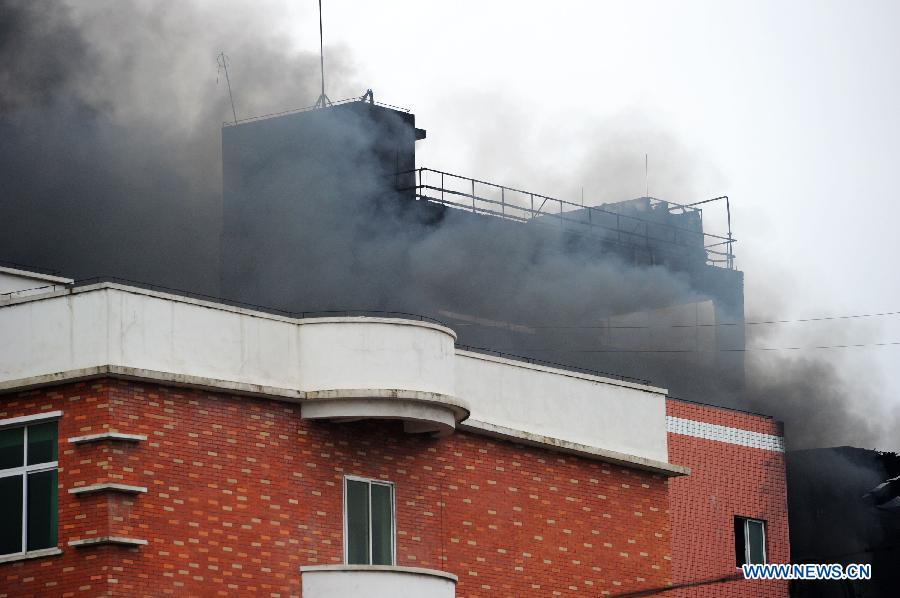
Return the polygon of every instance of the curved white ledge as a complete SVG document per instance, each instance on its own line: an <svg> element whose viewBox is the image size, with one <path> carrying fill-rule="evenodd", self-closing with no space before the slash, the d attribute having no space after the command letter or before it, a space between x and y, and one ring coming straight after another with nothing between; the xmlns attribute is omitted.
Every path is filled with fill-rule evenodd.
<svg viewBox="0 0 900 598"><path fill-rule="evenodd" d="M301 418L306 419L324 419L334 421L352 421L366 419L391 419L404 421L404 430L409 433L430 433L439 437L451 434L458 422L468 417L469 411L464 402L450 395L393 389L337 389L307 392L306 399L301 405Z"/></svg>
<svg viewBox="0 0 900 598"><path fill-rule="evenodd" d="M37 382L52 382L57 373L85 371L104 367L164 373L174 379L224 381L236 388L264 393L268 389L281 389L301 398L307 390L342 388L391 388L454 395L455 334L444 326L424 321L374 317L291 318L109 283L105 283L35 296L0 305L0 330L17 344L0 346L0 383L5 388Z"/></svg>
<svg viewBox="0 0 900 598"><path fill-rule="evenodd" d="M453 330L431 322L380 317L332 317L299 319L111 283L60 289L0 301L0 375L0 394L95 377L113 377L216 390L300 404L302 418L323 420L401 419L407 431L447 435L471 415L472 431L559 450L566 450L631 466L665 470L668 458L664 390L456 349ZM75 444L101 440L91 435L72 439ZM132 440L105 436L103 440Z"/></svg>
<svg viewBox="0 0 900 598"><path fill-rule="evenodd" d="M453 598L458 577L448 572L430 569L396 566L358 565L325 565L323 566L300 566L302 591L303 598L357 598L361 595L371 598Z"/></svg>

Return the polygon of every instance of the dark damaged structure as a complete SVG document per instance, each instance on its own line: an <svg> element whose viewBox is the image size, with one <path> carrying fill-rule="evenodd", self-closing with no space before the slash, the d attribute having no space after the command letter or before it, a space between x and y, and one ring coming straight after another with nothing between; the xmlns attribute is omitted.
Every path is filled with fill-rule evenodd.
<svg viewBox="0 0 900 598"><path fill-rule="evenodd" d="M791 451L787 454L791 548L791 561L798 563L867 563L872 565L873 576L871 580L813 581L794 581L791 588L791 595L800 598L875 598L895 595L900 583L900 509L900 454L844 446L840 447Z"/></svg>
<svg viewBox="0 0 900 598"><path fill-rule="evenodd" d="M223 126L223 226L221 252L221 295L235 300L293 311L299 308L406 311L432 316L459 327L461 344L497 348L532 358L653 380L681 396L710 396L709 377L696 371L729 371L728 380L740 385L743 368L743 275L735 269L731 228L719 236L704 230L703 207L729 208L726 196L684 207L648 196L592 208L501 185L416 166L415 147L426 135L410 112L377 104L370 100L351 101L320 110L309 110ZM609 284L591 268L597 263L624 272L637 269L663 273L685 290L659 298L608 299ZM556 302L560 296L582 294L574 309ZM557 289L535 291L533 278L537 270L540 284L559 285ZM546 279L555 269L561 278L556 282Z"/></svg>

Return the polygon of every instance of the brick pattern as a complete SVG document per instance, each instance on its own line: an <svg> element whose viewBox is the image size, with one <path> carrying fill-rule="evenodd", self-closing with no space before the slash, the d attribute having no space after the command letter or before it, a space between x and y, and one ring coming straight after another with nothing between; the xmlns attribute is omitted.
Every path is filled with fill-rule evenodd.
<svg viewBox="0 0 900 598"><path fill-rule="evenodd" d="M770 434L765 434L733 427L724 426L675 417L667 416L667 431L676 434L741 445L753 448L784 452L784 441L782 437Z"/></svg>
<svg viewBox="0 0 900 598"><path fill-rule="evenodd" d="M669 432L668 439L670 461L691 467L692 475L670 480L671 520L673 551L673 579L676 586L741 574L735 565L733 520L736 515L766 520L768 562L789 563L789 548L784 452L750 447L735 443ZM782 436L781 424L767 417L668 399L667 416L696 421L773 436ZM700 585L671 592L667 595L683 597L743 597L782 598L788 596L787 582L763 581L741 581Z"/></svg>
<svg viewBox="0 0 900 598"><path fill-rule="evenodd" d="M66 411L58 424L59 442L58 545L63 548L65 554L28 561L0 564L0 596L37 595L41 596L68 595L101 595L107 592L112 569L111 553L104 546L87 551L66 547L68 540L108 535L110 518L108 505L102 502L102 496L77 497L68 493L68 488L98 481L109 481L112 470L111 455L107 447L76 448L65 441L68 437L108 428L110 413L106 384L83 383L34 392L0 397L0 419L60 410Z"/></svg>
<svg viewBox="0 0 900 598"><path fill-rule="evenodd" d="M783 436L783 425L769 416L734 410L667 398L667 416L674 417L713 424L771 435Z"/></svg>
<svg viewBox="0 0 900 598"><path fill-rule="evenodd" d="M397 498L397 564L447 570L459 576L458 596L613 595L666 586L672 578L669 485L662 476L460 432L442 440L408 435L393 421L341 424L301 421L298 406L266 400L117 380L75 383L0 397L0 418L60 409L60 543L63 555L0 565L0 595L232 595L299 596L300 566L343 562L342 477L349 474L395 482ZM71 496L68 488L105 481L149 487L146 495ZM66 545L69 540L107 535L145 538L150 544L139 548L108 546L75 549ZM146 435L148 440L136 443L103 442L72 446L66 438L110 431Z"/></svg>

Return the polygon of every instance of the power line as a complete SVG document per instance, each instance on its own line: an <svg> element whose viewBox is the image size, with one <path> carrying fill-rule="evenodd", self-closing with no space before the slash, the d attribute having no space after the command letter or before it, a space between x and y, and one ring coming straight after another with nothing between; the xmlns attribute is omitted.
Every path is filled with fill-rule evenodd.
<svg viewBox="0 0 900 598"><path fill-rule="evenodd" d="M900 341L889 341L887 342L822 345L802 347L797 346L785 347L748 347L742 348L705 350L697 349L637 349L633 350L623 349L606 349L564 350L563 352L578 353L699 353L734 352L779 351L820 350L878 347L900 346Z"/></svg>
<svg viewBox="0 0 900 598"><path fill-rule="evenodd" d="M659 586L642 590L632 591L612 595L616 598L640 598L662 594L672 591L687 588L726 583L746 581L742 573L736 573L713 578L702 579L665 586ZM811 562L827 562L852 556L900 549L900 544L870 547L858 551L822 556L818 556L795 560L790 564L799 564Z"/></svg>
<svg viewBox="0 0 900 598"><path fill-rule="evenodd" d="M638 325L615 325L603 323L591 324L551 325L535 325L517 324L532 329L580 329L631 330L675 328L703 328L790 324L795 323L805 323L859 319L900 315L900 311L888 311L859 314L785 319L761 320L756 321L678 324L654 326ZM478 325L477 323L453 324L459 326L467 326Z"/></svg>
<svg viewBox="0 0 900 598"><path fill-rule="evenodd" d="M545 353L582 353L586 354L607 353L618 353L641 354L653 353L666 354L687 354L729 352L735 353L752 352L791 351L869 348L900 346L900 341L887 341L883 342L806 346L766 347L725 348L713 349L622 349L618 348L600 349L567 349L559 347L554 348L542 347L531 347L530 350ZM495 352L506 354L506 348Z"/></svg>
<svg viewBox="0 0 900 598"><path fill-rule="evenodd" d="M622 593L612 595L616 598L639 598L657 595L681 589L739 581L744 581L743 574L730 574L724 576L676 584L668 586L657 587L641 590Z"/></svg>

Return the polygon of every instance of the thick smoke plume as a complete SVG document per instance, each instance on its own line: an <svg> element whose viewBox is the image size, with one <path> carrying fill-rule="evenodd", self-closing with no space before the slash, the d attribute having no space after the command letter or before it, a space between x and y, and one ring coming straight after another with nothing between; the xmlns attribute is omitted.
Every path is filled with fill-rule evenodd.
<svg viewBox="0 0 900 598"><path fill-rule="evenodd" d="M315 99L318 55L291 50L278 12L267 2L232 4L189 2L120 2L113 0L68 3L37 0L11 0L0 5L0 179L1 260L61 271L76 277L114 275L214 292L216 275L209 266L217 253L221 187L220 125L231 116L224 76L216 70L216 56L221 49L232 57L231 74L239 116L295 108ZM342 51L329 49L329 68L336 80L351 82Z"/></svg>
<svg viewBox="0 0 900 598"><path fill-rule="evenodd" d="M223 48L230 57L238 117L268 113L310 104L318 94L318 56L292 50L278 12L256 3L223 7L219 4L103 1L68 4L12 0L0 10L0 260L55 270L77 278L112 275L204 293L217 294L222 206L220 124L232 117L223 75L216 72L215 56ZM596 255L557 231L535 240L529 229L517 231L452 210L429 222L383 204L347 205L347 185L377 186L377 173L361 156L352 172L331 171L328 177L312 180L314 168L322 169L332 148L301 162L273 158L265 167L316 187L327 202L296 207L296 198L286 189L279 195L284 211L306 216L279 224L302 231L304 258L300 264L277 242L279 231L244 231L257 240L257 255L287 257L282 264L246 265L247 287L266 289L276 299L268 306L287 310L368 309L424 311L451 321L472 344L649 378L657 383L704 390L686 398L756 409L785 419L793 448L848 442L873 445L884 440L885 429L854 406L856 398L827 362L816 360L752 360L745 380L741 358L731 370L704 356L640 352L665 342L647 326L631 333L626 315L705 301L687 276L660 266L637 266L613 255ZM633 172L617 183L616 151L626 142L619 131L615 140L582 158L612 164L608 180L599 180L587 165L580 176L590 188L631 189ZM346 52L328 50L330 78L344 87L328 91L336 98L360 94L364 86L355 84ZM374 142L350 126L340 150L344 155ZM632 338L612 338L610 322L627 324L614 329ZM682 323L664 315L662 327ZM304 293L295 293L301 278Z"/></svg>

